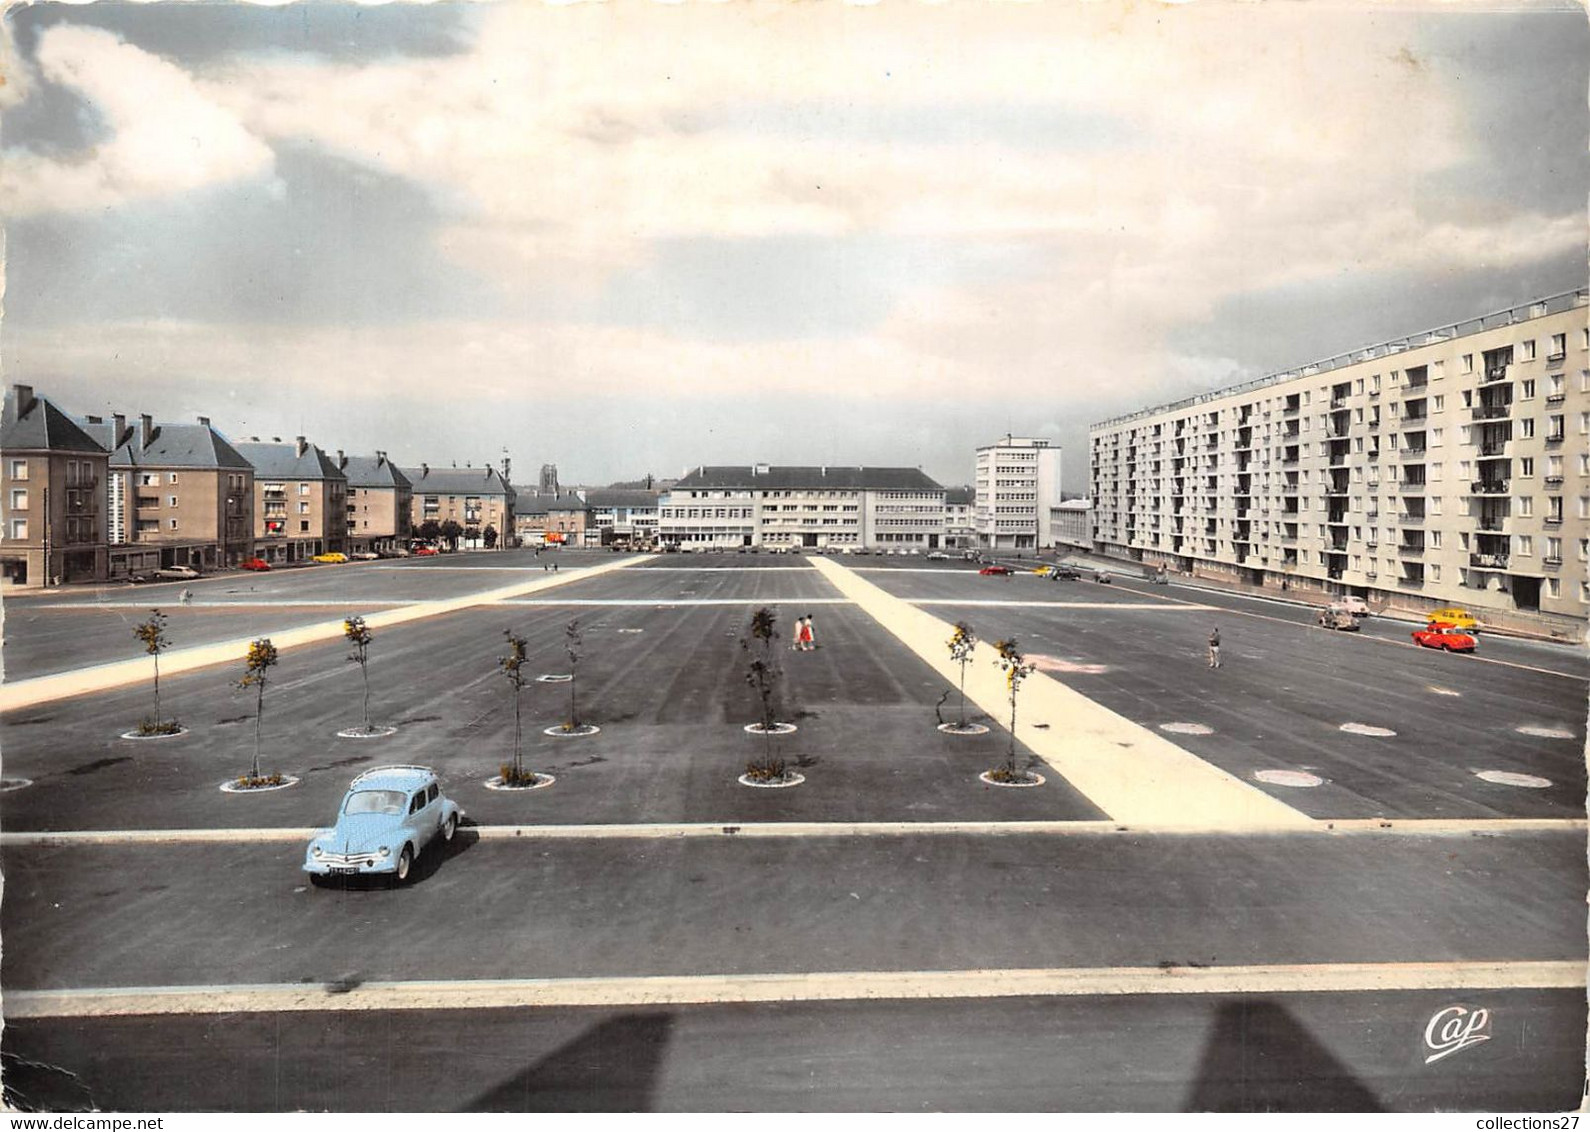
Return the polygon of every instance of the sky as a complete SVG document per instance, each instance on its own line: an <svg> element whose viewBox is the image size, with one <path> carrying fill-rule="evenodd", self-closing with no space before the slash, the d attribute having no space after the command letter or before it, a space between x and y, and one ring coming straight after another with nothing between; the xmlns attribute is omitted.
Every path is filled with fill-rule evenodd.
<svg viewBox="0 0 1590 1132"><path fill-rule="evenodd" d="M1062 445L1064 489L1085 493L1089 423L1585 285L1590 26L1571 3L1010 2L615 2L403 5L32 4L7 11L0 48L0 211L7 235L0 371L78 413L208 417L231 438L305 435L323 447L442 466L512 460L517 483L553 462L565 484L676 476L697 464L917 465L944 484L970 483L975 448L1013 432Z"/></svg>

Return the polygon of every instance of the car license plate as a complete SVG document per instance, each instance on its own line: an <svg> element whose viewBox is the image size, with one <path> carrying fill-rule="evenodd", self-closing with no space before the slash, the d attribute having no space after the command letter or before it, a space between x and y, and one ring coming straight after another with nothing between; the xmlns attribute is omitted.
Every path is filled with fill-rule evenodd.
<svg viewBox="0 0 1590 1132"><path fill-rule="evenodd" d="M329 869L330 873L336 875L355 875L360 871L355 867L333 867Z"/></svg>

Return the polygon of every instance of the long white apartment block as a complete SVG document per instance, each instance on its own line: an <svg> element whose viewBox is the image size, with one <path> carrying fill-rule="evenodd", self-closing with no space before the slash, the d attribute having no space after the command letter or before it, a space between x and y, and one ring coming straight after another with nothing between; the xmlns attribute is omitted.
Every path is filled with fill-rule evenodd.
<svg viewBox="0 0 1590 1132"><path fill-rule="evenodd" d="M1096 424L1089 429L1095 548L1208 578L1306 594L1363 596L1374 605L1420 612L1447 605L1464 605L1499 628L1511 621L1573 633L1590 608L1590 292L1580 289Z"/></svg>

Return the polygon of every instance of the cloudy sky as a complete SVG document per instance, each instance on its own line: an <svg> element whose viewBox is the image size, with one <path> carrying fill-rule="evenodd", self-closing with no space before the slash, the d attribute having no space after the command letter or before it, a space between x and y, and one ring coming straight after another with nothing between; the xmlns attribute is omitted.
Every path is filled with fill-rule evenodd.
<svg viewBox="0 0 1590 1132"><path fill-rule="evenodd" d="M1087 424L1113 415L1585 284L1589 30L1576 4L1095 3L619 3L390 5L34 4L7 12L0 109L7 276L0 367L77 412L209 416L232 437L305 434L327 449L387 450L407 464L514 460L517 480L556 462L565 482L598 483L714 462L916 464L945 483L969 481L973 448L1011 431L1062 442L1068 489L1085 489Z"/></svg>

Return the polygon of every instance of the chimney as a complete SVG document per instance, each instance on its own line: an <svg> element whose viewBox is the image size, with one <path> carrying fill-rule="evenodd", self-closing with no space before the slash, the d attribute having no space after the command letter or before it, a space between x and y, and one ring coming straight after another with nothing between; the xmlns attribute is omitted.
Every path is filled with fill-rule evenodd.
<svg viewBox="0 0 1590 1132"><path fill-rule="evenodd" d="M302 436L297 436L295 440L296 453L298 457L304 456L307 450L307 443L306 438Z"/></svg>
<svg viewBox="0 0 1590 1132"><path fill-rule="evenodd" d="M422 478L428 477L429 468L427 463L422 463Z"/></svg>
<svg viewBox="0 0 1590 1132"><path fill-rule="evenodd" d="M147 448L153 440L154 432L152 417L148 414L140 414L139 444L140 448Z"/></svg>
<svg viewBox="0 0 1590 1132"><path fill-rule="evenodd" d="M280 436L271 436L271 442L280 444L282 442Z"/></svg>
<svg viewBox="0 0 1590 1132"><path fill-rule="evenodd" d="M197 417L198 423L202 426L209 428L211 425L211 421L209 417L201 415Z"/></svg>
<svg viewBox="0 0 1590 1132"><path fill-rule="evenodd" d="M114 432L112 438L112 451L117 450L125 440L127 431L125 415L119 413L112 416Z"/></svg>
<svg viewBox="0 0 1590 1132"><path fill-rule="evenodd" d="M336 463L338 468L341 469L345 468L347 460L344 454L344 451L339 449L336 453Z"/></svg>
<svg viewBox="0 0 1590 1132"><path fill-rule="evenodd" d="M16 384L13 388L16 418L20 419L29 413L37 402L33 389L30 385Z"/></svg>

